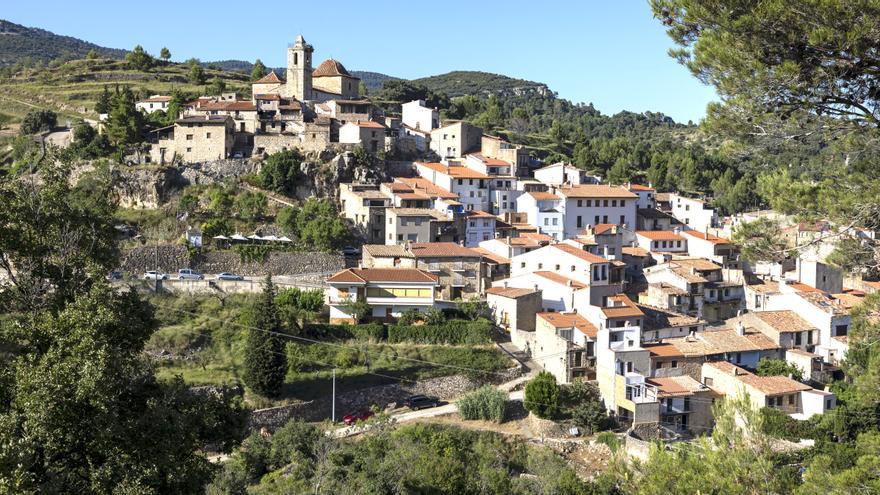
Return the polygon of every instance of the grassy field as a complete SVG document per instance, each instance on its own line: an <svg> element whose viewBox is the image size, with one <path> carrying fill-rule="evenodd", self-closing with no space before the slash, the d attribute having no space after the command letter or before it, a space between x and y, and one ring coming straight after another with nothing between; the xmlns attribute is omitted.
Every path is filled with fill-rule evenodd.
<svg viewBox="0 0 880 495"><path fill-rule="evenodd" d="M463 346L373 343L354 341L338 341L323 343L304 343L291 339L287 346L289 368L280 403L312 399L326 395L330 389L333 369L337 369L337 391L341 392L406 380L415 380L463 373L460 367L488 372L504 370L511 365L510 360L493 346ZM156 360L159 378L166 379L179 375L188 383L195 385L226 385L241 384L243 356L248 330L236 324L251 298L246 296L230 296L223 303L215 297L179 297L163 296L153 298L160 326L147 345L148 352L157 353L164 350L174 358ZM478 371L471 371L472 376L482 374ZM419 361L449 365L440 366Z"/></svg>
<svg viewBox="0 0 880 495"><path fill-rule="evenodd" d="M226 81L227 91L235 91L244 96L250 96L250 87L247 74L209 69L204 69L206 84L194 85L188 81L189 66L182 64L161 65L144 72L130 69L124 61L105 59L91 60L74 60L55 68L26 69L11 78L0 79L0 109L17 120L33 108L45 108L59 112L59 122L63 122L65 118L98 118L93 107L106 84L112 91L115 86L128 86L142 96L154 94L169 94L175 89L194 94L205 94L208 83L216 76Z"/></svg>

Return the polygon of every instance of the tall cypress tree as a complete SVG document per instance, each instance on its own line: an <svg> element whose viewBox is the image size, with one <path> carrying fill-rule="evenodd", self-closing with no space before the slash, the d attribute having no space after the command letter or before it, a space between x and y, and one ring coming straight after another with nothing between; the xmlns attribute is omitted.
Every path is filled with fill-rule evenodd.
<svg viewBox="0 0 880 495"><path fill-rule="evenodd" d="M249 331L245 353L245 362L244 381L252 390L261 395L273 397L278 395L283 384L287 369L287 362L284 350L284 338L280 335L282 331L281 322L275 302L276 292L270 274L266 276L262 293L253 308L252 327Z"/></svg>

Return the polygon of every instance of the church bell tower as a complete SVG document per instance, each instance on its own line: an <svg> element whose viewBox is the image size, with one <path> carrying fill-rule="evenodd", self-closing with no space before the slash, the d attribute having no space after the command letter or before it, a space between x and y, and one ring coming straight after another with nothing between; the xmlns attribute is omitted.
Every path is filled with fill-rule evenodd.
<svg viewBox="0 0 880 495"><path fill-rule="evenodd" d="M298 35L294 44L288 47L286 87L285 96L295 98L300 101L312 99L312 57L313 47L306 43L302 35Z"/></svg>

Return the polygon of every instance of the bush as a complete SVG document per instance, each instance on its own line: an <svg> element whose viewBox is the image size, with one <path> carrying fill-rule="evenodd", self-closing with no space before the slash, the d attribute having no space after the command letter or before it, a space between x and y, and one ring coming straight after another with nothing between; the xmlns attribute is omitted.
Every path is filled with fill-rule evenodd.
<svg viewBox="0 0 880 495"><path fill-rule="evenodd" d="M555 376L548 372L542 371L534 378L526 384L523 404L525 408L540 418L547 419L552 419L558 412L559 387L556 381Z"/></svg>
<svg viewBox="0 0 880 495"><path fill-rule="evenodd" d="M561 412L572 419L576 425L587 430L590 434L594 432L609 429L614 426L614 422L607 414L601 400L600 392L594 384L581 380L577 380L569 385L560 386L559 400Z"/></svg>
<svg viewBox="0 0 880 495"><path fill-rule="evenodd" d="M50 130L57 124L57 113L47 110L33 110L28 112L22 120L20 127L20 135L29 135Z"/></svg>
<svg viewBox="0 0 880 495"><path fill-rule="evenodd" d="M762 358L759 362L755 373L760 376L786 376L791 375L793 379L800 381L803 380L803 374L801 369L796 365L781 359L774 359Z"/></svg>
<svg viewBox="0 0 880 495"><path fill-rule="evenodd" d="M596 439L596 442L608 446L612 452L616 452L621 445L621 442L617 435L611 432L607 431L599 434Z"/></svg>
<svg viewBox="0 0 880 495"><path fill-rule="evenodd" d="M404 311L398 319L398 323L401 325L412 325L417 322L422 321L423 317L422 313L417 309L411 308Z"/></svg>
<svg viewBox="0 0 880 495"><path fill-rule="evenodd" d="M799 421L792 418L780 410L765 407L761 409L762 423L762 431L767 434L773 437L793 441L798 441L804 438L816 438L816 429L811 421Z"/></svg>
<svg viewBox="0 0 880 495"><path fill-rule="evenodd" d="M345 340L354 339L359 341L374 342L380 342L386 340L387 336L386 329L384 325L377 323L368 323L370 324L354 325L343 324L341 325L317 324L310 324L305 326L304 331L305 337L317 340Z"/></svg>
<svg viewBox="0 0 880 495"><path fill-rule="evenodd" d="M439 324L413 325L395 325L388 328L388 341L391 343L410 342L428 344L439 344L470 345L487 344L492 342L492 324L486 320L469 321L463 320L452 320Z"/></svg>
<svg viewBox="0 0 880 495"><path fill-rule="evenodd" d="M482 420L493 421L500 423L504 421L507 401L507 395L503 392L490 385L485 385L472 392L467 394L458 401L458 409L461 417L467 420Z"/></svg>

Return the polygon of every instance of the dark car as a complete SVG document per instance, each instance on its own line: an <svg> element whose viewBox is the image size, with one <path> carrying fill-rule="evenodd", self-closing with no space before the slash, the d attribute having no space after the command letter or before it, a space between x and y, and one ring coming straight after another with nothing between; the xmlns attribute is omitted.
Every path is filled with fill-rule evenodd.
<svg viewBox="0 0 880 495"><path fill-rule="evenodd" d="M368 419L374 415L373 411L365 410L355 412L347 415L343 417L343 421L345 425L352 425L360 421L364 421Z"/></svg>
<svg viewBox="0 0 880 495"><path fill-rule="evenodd" d="M422 395L413 395L404 401L405 406L413 410L418 410L428 408L436 407L440 405L439 398Z"/></svg>

